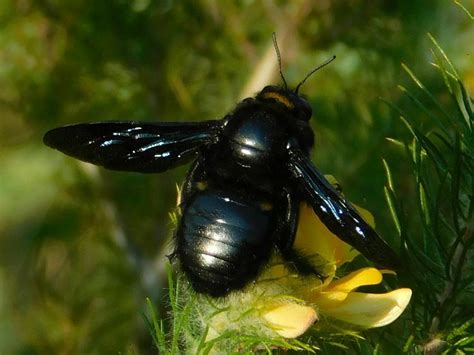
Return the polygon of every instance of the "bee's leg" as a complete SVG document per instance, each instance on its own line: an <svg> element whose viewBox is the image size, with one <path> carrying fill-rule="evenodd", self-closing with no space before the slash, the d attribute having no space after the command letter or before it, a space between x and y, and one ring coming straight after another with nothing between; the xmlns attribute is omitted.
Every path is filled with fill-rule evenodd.
<svg viewBox="0 0 474 355"><path fill-rule="evenodd" d="M280 210L277 217L278 223L275 234L277 238L277 246L283 258L288 264L292 268L298 273L304 275L312 275L324 280L324 277L303 253L293 248L293 244L296 236L299 218L299 206L300 202L290 190L286 189L285 188L280 205Z"/></svg>
<svg viewBox="0 0 474 355"><path fill-rule="evenodd" d="M186 203L195 192L205 190L208 186L207 175L204 168L203 159L199 157L192 165L186 177L184 182L179 189L178 206L179 207Z"/></svg>

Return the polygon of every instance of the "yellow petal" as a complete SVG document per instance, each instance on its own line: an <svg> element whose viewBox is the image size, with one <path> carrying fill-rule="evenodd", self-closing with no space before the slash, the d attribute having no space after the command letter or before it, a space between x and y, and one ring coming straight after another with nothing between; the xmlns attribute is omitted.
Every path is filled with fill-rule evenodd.
<svg viewBox="0 0 474 355"><path fill-rule="evenodd" d="M317 305L320 310L324 310L326 311L332 308L337 308L343 302L347 299L349 293L345 292L336 291L334 292L319 292L316 296L312 297L308 297L307 301L311 302Z"/></svg>
<svg viewBox="0 0 474 355"><path fill-rule="evenodd" d="M382 281L383 277L381 272L374 268L367 267L355 271L337 281L333 281L324 291L335 291L350 292L355 289L361 286L378 284Z"/></svg>
<svg viewBox="0 0 474 355"><path fill-rule="evenodd" d="M270 327L278 334L286 338L295 338L303 334L318 318L314 308L293 303L286 303L288 304L281 305L263 314L263 318L268 322Z"/></svg>
<svg viewBox="0 0 474 355"><path fill-rule="evenodd" d="M300 206L300 215L298 225L298 230L294 244L294 248L306 255L312 255L319 254L330 263L334 263L338 265L350 261L359 254L352 246L342 241L328 230L327 228L316 215L311 207L303 203Z"/></svg>
<svg viewBox="0 0 474 355"><path fill-rule="evenodd" d="M337 281L333 281L319 292L315 292L307 293L304 298L308 301L316 304L321 308L326 308L326 309L339 307L340 303L345 301L350 292L361 286L372 285L379 284L382 280L383 277L379 270L372 268L363 268L353 272Z"/></svg>
<svg viewBox="0 0 474 355"><path fill-rule="evenodd" d="M323 304L319 305L321 314L363 327L367 328L380 327L391 323L398 318L408 305L412 294L411 290L407 288L403 288L382 294L370 294L355 292L349 293L344 301L339 303L337 307L330 307L326 308Z"/></svg>
<svg viewBox="0 0 474 355"><path fill-rule="evenodd" d="M352 205L363 219L367 223L373 228L375 228L375 220L372 214L367 210L355 204L352 204Z"/></svg>
<svg viewBox="0 0 474 355"><path fill-rule="evenodd" d="M351 261L359 254L353 247L341 240L327 229L326 227L315 214L312 208L303 203L300 206L300 214L298 226L298 230L294 245L295 248L307 255L313 255L318 254L325 258L330 263L334 263L338 265ZM365 221L374 228L375 224L374 219L371 213L365 209L352 203L353 206ZM331 175L325 175L325 178L333 185L337 185L337 180Z"/></svg>

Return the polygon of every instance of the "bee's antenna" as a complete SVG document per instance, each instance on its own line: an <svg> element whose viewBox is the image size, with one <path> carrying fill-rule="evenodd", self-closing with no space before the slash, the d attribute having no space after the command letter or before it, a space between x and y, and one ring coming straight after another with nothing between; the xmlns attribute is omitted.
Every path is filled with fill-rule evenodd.
<svg viewBox="0 0 474 355"><path fill-rule="evenodd" d="M273 32L272 35L273 43L276 53L278 61L279 67L279 72L283 82L284 86L284 87L287 91L288 88L287 83L283 75L282 69L281 58L281 57L277 41L275 32Z"/></svg>
<svg viewBox="0 0 474 355"><path fill-rule="evenodd" d="M295 90L295 94L298 94L299 89L310 76L320 69L332 62L336 57L334 54L332 57L322 64L318 66L307 74L305 78L298 84Z"/></svg>

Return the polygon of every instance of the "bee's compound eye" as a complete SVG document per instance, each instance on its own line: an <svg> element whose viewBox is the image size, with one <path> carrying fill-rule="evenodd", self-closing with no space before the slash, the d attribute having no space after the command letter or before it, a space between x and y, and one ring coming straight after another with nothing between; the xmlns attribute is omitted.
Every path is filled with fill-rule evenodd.
<svg viewBox="0 0 474 355"><path fill-rule="evenodd" d="M312 115L312 109L310 105L306 99L300 99L299 103L298 108L300 112L298 116L300 116L298 118L305 121L309 121Z"/></svg>

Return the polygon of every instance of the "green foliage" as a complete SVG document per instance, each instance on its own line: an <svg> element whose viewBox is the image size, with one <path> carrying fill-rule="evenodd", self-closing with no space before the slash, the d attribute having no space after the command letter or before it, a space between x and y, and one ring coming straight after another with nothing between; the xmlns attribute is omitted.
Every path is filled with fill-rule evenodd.
<svg viewBox="0 0 474 355"><path fill-rule="evenodd" d="M415 291L412 308L391 327L364 333L364 339L321 333L313 338L323 353L382 353L419 352L429 344L443 344L445 351L472 352L473 317L472 292L472 168L473 147L472 120L473 61L468 52L473 38L472 9L467 1L300 1L241 1L237 2L121 0L102 2L42 0L0 1L0 353L50 354L55 353L154 353L153 340L139 313L148 308L146 296L159 308L163 322L150 318L155 342L169 350L181 349L191 335L198 340L198 351L206 352L209 345L194 333L180 335L180 328L190 317L184 303L172 303L178 288L168 295L163 289L168 241L172 227L168 215L175 205L175 184L184 177L185 168L155 176L109 172L78 163L42 146L41 136L47 129L69 123L112 119L180 121L221 117L235 105L248 83L257 76L258 64L273 65L275 61L270 33L278 32L285 75L290 85L299 82L307 72L335 53L338 60L306 82L302 89L313 106L316 137L315 160L322 172L335 174L350 199L374 212L378 231L403 254L409 272L387 281L387 288L408 285ZM276 71L261 81L257 89L279 80ZM177 320L168 319L163 310L167 297ZM389 206L384 203L384 168L391 175L385 191ZM257 340L249 336L244 349L253 349ZM434 67L426 64L430 46L434 55ZM264 350L287 345L268 341ZM439 42L426 40L427 31ZM380 96L394 108L382 104Z"/></svg>
<svg viewBox="0 0 474 355"><path fill-rule="evenodd" d="M385 164L388 180L385 191L395 225L402 242L401 250L407 271L399 277L410 286L414 291L409 320L410 332L403 349L407 351L425 351L432 353L473 352L474 304L472 300L474 273L474 265L472 261L474 241L474 159L473 104L457 71L433 36L428 34L433 47L434 65L443 79L448 100L442 103L407 66L402 66L416 86L413 90L399 87L412 103L409 111L396 107L402 121L413 137L405 146L412 167L416 200L411 201L401 197L394 186L389 167ZM416 206L417 214L408 214L406 207L410 202ZM429 128L425 128L428 122L423 122L423 116L429 119Z"/></svg>

